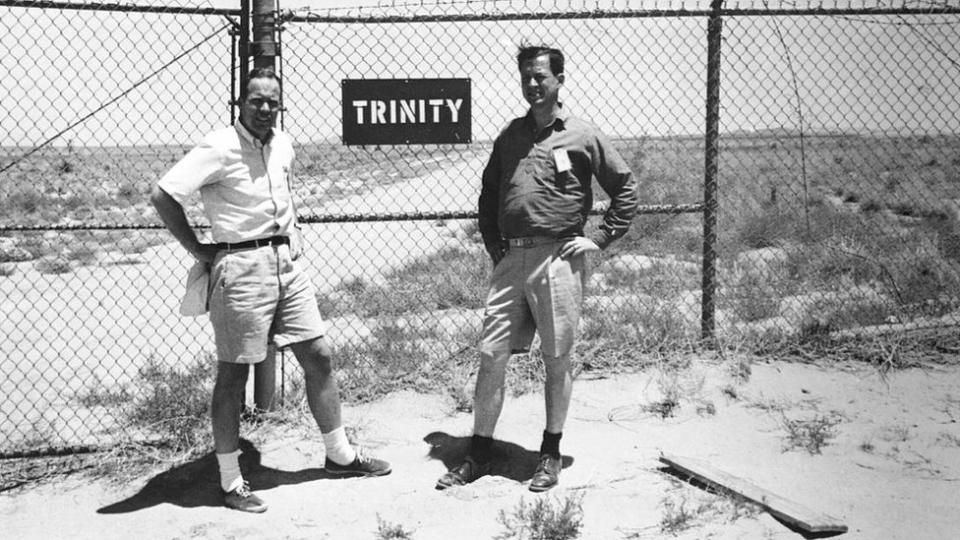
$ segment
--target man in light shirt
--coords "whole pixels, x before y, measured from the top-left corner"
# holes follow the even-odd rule
[[[348,442],[342,424],[340,399],[329,346],[324,337],[324,323],[317,307],[314,288],[296,260],[299,254],[289,240],[295,231],[296,216],[289,181],[294,154],[291,138],[274,127],[281,104],[280,82],[273,69],[253,69],[242,87],[240,119],[236,125],[211,132],[166,174],[155,187],[150,199],[168,230],[195,259],[210,265],[209,316],[214,329],[218,366],[211,411],[213,435],[226,507],[259,514],[268,507],[249,487],[239,468],[239,427],[242,399],[250,365],[264,360],[271,340],[279,347],[289,346],[304,370],[306,393],[310,410],[322,434],[326,450],[325,469],[331,475],[381,476],[391,472],[389,463],[357,452]],[[214,243],[201,243],[187,220],[182,206],[198,190]]]

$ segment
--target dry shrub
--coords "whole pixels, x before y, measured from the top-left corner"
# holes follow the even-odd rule
[[[212,355],[206,353],[182,369],[176,366],[163,365],[156,356],[150,355],[138,372],[138,379],[134,386],[139,389],[126,416],[129,423],[149,433],[161,435],[177,448],[185,449],[196,445],[206,437],[209,406],[212,398],[215,368]]]
[[[532,504],[523,499],[510,512],[500,510],[497,521],[504,527],[505,531],[495,536],[495,540],[572,540],[580,537],[583,521],[582,501],[583,492],[568,495],[562,499],[548,496],[537,497]]]
[[[828,444],[836,435],[835,427],[841,420],[835,415],[817,415],[813,418],[804,420],[792,419],[783,414],[781,424],[787,433],[784,445],[784,451],[796,448],[802,449],[813,455],[822,453],[822,448]]]

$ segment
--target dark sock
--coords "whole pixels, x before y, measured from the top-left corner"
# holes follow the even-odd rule
[[[540,452],[541,455],[549,455],[558,459],[560,459],[561,456],[559,448],[559,444],[562,437],[562,433],[551,433],[547,431],[544,431]]]
[[[492,460],[492,450],[494,439],[491,437],[486,437],[477,435],[473,435],[471,439],[471,443],[469,452],[469,456],[479,463],[488,462]]]

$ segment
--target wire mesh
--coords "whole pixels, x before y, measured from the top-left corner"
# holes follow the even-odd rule
[[[722,317],[742,332],[820,335],[846,331],[864,333],[877,326],[955,325],[957,321],[957,182],[960,178],[956,151],[960,129],[960,105],[951,97],[960,91],[960,29],[955,16],[921,16],[894,14],[823,17],[730,17],[726,22],[722,101],[728,104],[722,117],[721,209]]]
[[[25,3],[0,7],[4,130],[0,131],[0,283],[3,299],[0,381],[5,398],[0,419],[1,452],[8,453],[40,448],[108,444],[128,435],[124,407],[140,391],[135,384],[140,369],[152,362],[177,363],[203,354],[211,346],[207,330],[200,321],[175,316],[187,263],[157,224],[158,220],[146,197],[154,183],[205,131],[230,121],[231,21],[222,13],[195,14],[185,7],[168,7],[152,12],[59,5]]]
[[[573,113],[595,122],[614,142],[640,178],[642,211],[627,236],[593,259],[578,352],[583,366],[607,360],[634,362],[646,352],[675,350],[700,338],[704,137],[709,2],[610,1],[420,3],[280,12],[285,129],[298,142],[294,189],[307,240],[303,264],[314,282],[339,363],[344,394],[364,400],[396,387],[430,387],[421,374],[435,368],[470,369],[490,266],[476,231],[474,215],[482,170],[496,135],[509,120],[525,113],[514,57],[518,43],[547,41],[567,52],[567,72],[562,98]],[[185,369],[208,360],[214,346],[206,318],[184,319],[176,311],[189,262],[146,202],[148,190],[205,132],[229,123],[235,11],[186,6],[162,7],[6,2],[0,8],[5,128],[0,134],[0,288],[3,292],[1,453],[65,446],[106,445],[142,433],[128,422],[145,371],[158,365]],[[720,61],[719,222],[717,241],[717,333],[725,340],[788,338],[956,323],[959,239],[954,191],[959,184],[960,7],[953,3],[726,3]],[[470,78],[474,129],[470,145],[343,146],[339,140],[342,79]],[[206,221],[196,200],[186,212],[202,233]],[[286,385],[296,385],[296,370],[282,363]]]

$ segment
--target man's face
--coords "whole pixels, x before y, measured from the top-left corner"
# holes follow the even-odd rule
[[[554,74],[551,70],[548,55],[544,54],[522,63],[520,71],[522,89],[525,100],[533,107],[552,107],[559,101],[559,91],[563,84],[564,74]]]
[[[276,80],[269,78],[254,78],[249,83],[247,95],[241,106],[240,118],[243,125],[256,137],[261,140],[265,139],[274,125],[280,109],[280,87]]]

